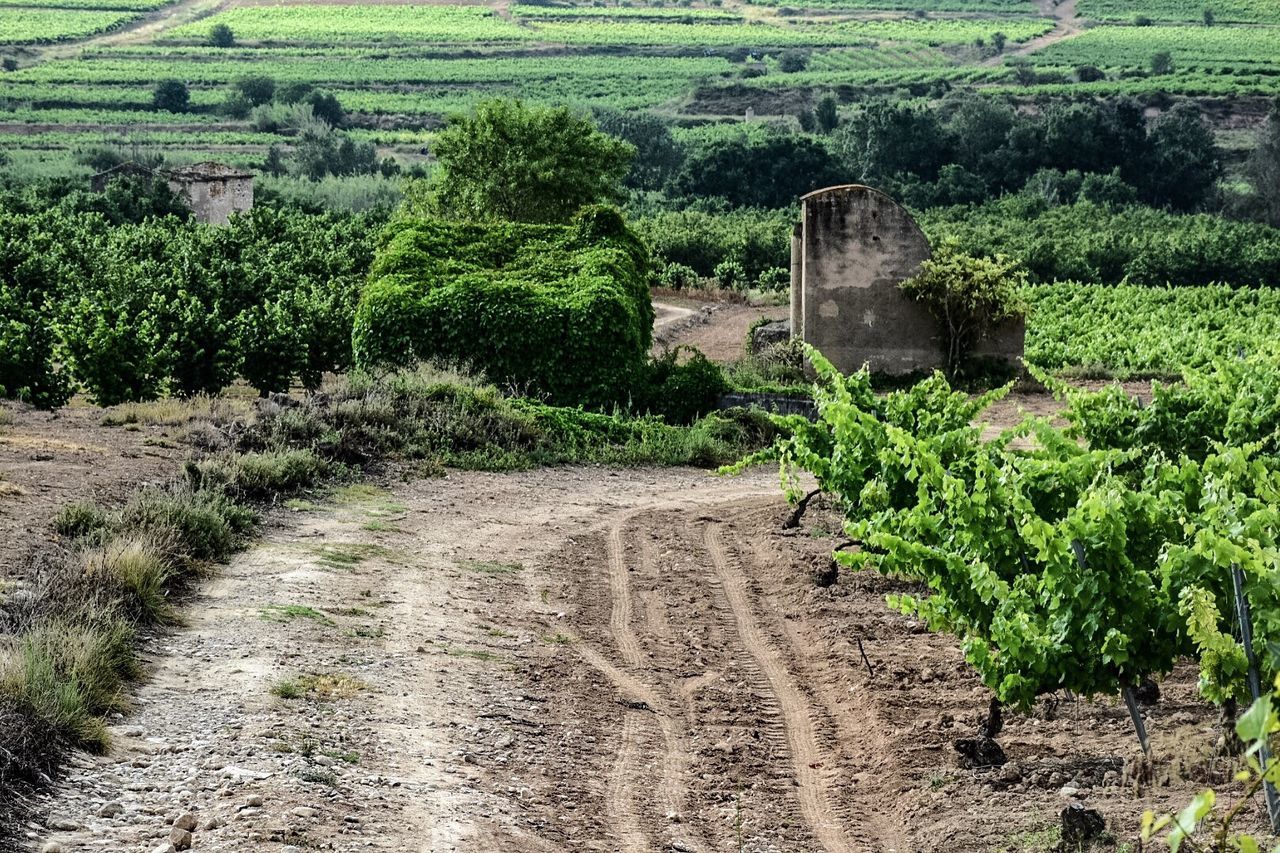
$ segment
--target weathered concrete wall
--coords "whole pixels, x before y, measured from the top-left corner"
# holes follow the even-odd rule
[[[932,255],[929,242],[907,211],[879,191],[857,184],[822,189],[803,197],[799,240],[793,243],[792,333],[815,346],[843,372],[857,371],[865,364],[874,372],[900,374],[940,367],[943,363],[936,323],[926,308],[903,295],[898,284],[918,272],[921,263]],[[1021,321],[998,328],[984,344],[982,354],[1016,358],[1022,356],[1023,326]]]
[[[170,186],[173,191],[183,197],[198,221],[219,225],[227,225],[232,213],[246,212],[253,207],[253,179],[236,177],[204,180],[170,181]]]

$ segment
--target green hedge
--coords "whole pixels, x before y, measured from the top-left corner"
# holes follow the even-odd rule
[[[643,380],[654,317],[647,288],[648,254],[614,210],[588,207],[568,227],[506,223],[479,224],[436,220],[397,222],[387,229],[356,313],[353,342],[357,365],[366,369],[401,367],[425,360],[462,363],[482,372],[491,381],[544,397],[555,403],[596,407],[628,402],[631,389]]]

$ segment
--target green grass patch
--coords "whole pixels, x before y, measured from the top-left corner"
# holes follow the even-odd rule
[[[350,698],[365,689],[367,685],[359,679],[346,673],[315,673],[301,675],[278,682],[270,689],[274,696],[288,700],[305,698],[320,701],[327,701]]]
[[[332,543],[313,547],[310,549],[319,564],[327,568],[337,570],[351,570],[370,559],[384,558],[390,555],[390,550],[377,544],[348,542],[346,543]]]
[[[311,607],[303,605],[280,605],[272,604],[260,610],[260,617],[265,620],[280,623],[284,623],[300,618],[309,619],[323,625],[330,626],[335,623],[324,613]]]

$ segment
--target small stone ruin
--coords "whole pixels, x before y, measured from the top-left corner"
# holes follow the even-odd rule
[[[127,178],[163,179],[172,191],[184,200],[198,221],[216,225],[228,225],[231,214],[248,212],[254,204],[254,174],[225,164],[209,161],[165,170],[157,170],[132,162],[125,162],[91,177],[91,187],[96,192],[102,192],[111,181]]]
[[[939,343],[937,323],[926,307],[904,296],[898,285],[915,274],[932,253],[929,242],[909,213],[882,192],[862,185],[842,185],[816,191],[801,197],[801,221],[793,230],[791,260],[790,335],[813,345],[841,371],[850,374],[866,365],[875,373],[900,375],[940,368],[946,363]],[[999,324],[979,346],[975,356],[1018,364],[1023,352],[1024,322],[1019,317]]]

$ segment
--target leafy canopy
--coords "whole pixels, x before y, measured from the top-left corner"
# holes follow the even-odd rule
[[[438,138],[433,151],[443,170],[433,197],[444,213],[461,219],[518,221],[549,224],[568,222],[581,206],[616,199],[620,182],[628,172],[635,147],[600,132],[591,121],[562,107],[550,108],[527,106],[519,100],[493,100],[481,101],[470,115],[454,116]]]

